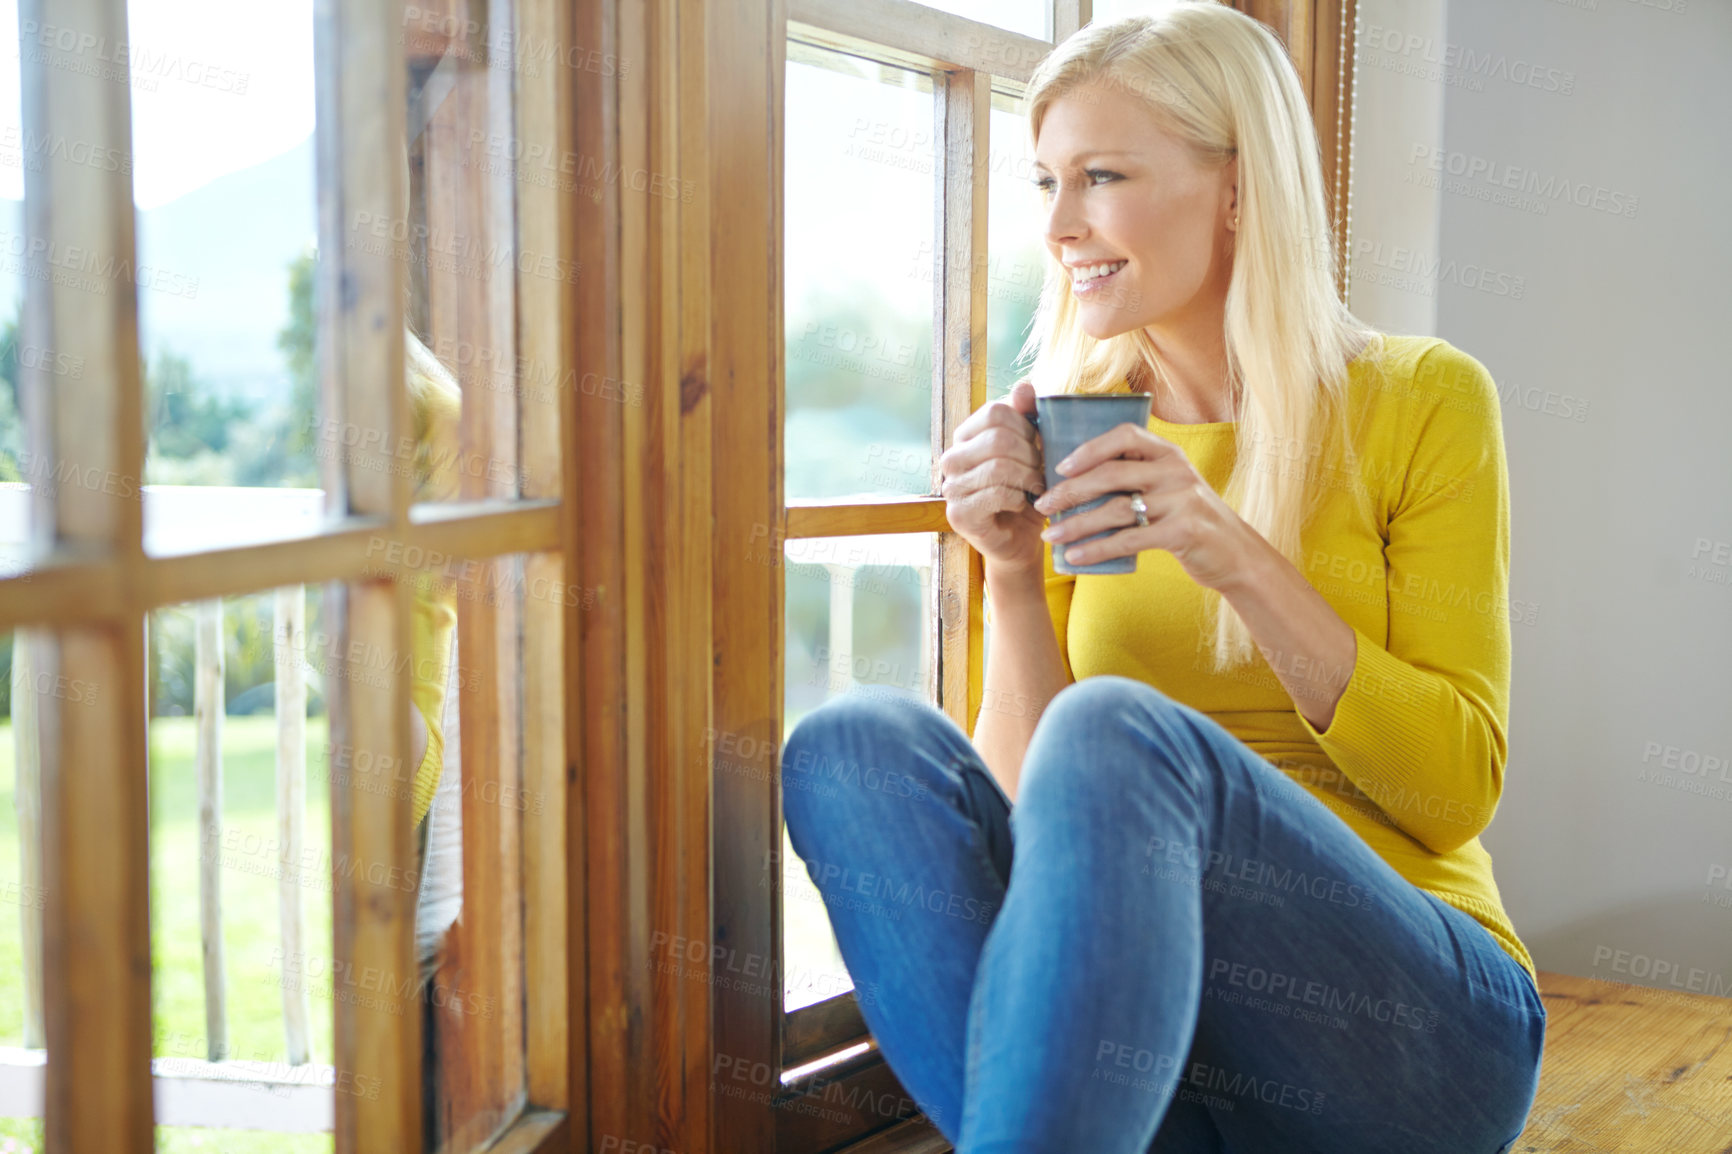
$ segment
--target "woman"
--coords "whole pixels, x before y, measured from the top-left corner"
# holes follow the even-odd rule
[[[984,557],[991,640],[974,740],[925,702],[838,697],[801,719],[783,751],[784,801],[792,842],[825,897],[842,953],[857,982],[877,984],[863,1015],[902,1083],[961,1153],[1171,1151],[1500,1153],[1514,1145],[1534,1096],[1546,1021],[1531,959],[1507,919],[1479,835],[1496,808],[1505,766],[1509,662],[1507,489],[1497,391],[1480,362],[1439,340],[1378,335],[1338,303],[1316,138],[1289,58],[1268,29],[1222,5],[1183,2],[1166,13],[1083,28],[1042,61],[1026,99],[1052,263],[1035,328],[1034,380],[1050,391],[1151,393],[1148,428],[1123,425],[1080,448],[1044,494],[1030,381],[966,419],[940,463],[949,521]],[[1135,553],[1136,574],[1065,576],[1053,571],[1052,549],[1079,565]],[[1133,492],[1045,530],[1043,516],[1113,491]],[[795,788],[799,774],[822,775],[837,789]],[[903,774],[916,788],[872,789]]]

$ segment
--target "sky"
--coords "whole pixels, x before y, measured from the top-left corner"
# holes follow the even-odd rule
[[[135,65],[132,82],[134,200],[139,209],[151,209],[235,170],[248,167],[283,152],[305,139],[314,129],[312,0],[274,0],[268,5],[220,0],[129,0],[127,50]],[[23,171],[19,164],[20,96],[17,0],[0,0],[0,198],[23,199]],[[85,57],[99,68],[102,61],[93,53]]]

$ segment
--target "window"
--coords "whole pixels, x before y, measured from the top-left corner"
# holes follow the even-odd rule
[[[0,186],[17,249],[3,279],[5,395],[0,401],[0,650],[9,662],[0,884],[19,908],[0,941],[0,1004],[0,1080],[34,1117],[0,1120],[0,1136],[66,1149],[226,1148],[307,1151],[551,1149],[564,1139],[570,1098],[567,925],[568,640],[592,602],[567,548],[577,272],[559,169],[570,149],[571,33],[554,7],[499,0],[464,14],[404,5],[288,3],[261,23],[220,5],[107,0],[70,9],[25,5],[13,130],[15,187]]]
[[[980,558],[946,526],[931,467],[963,418],[1013,385],[1047,265],[1027,139],[1015,104],[1035,66],[1055,41],[1089,20],[1091,5],[1059,2],[1030,9],[955,3],[873,5],[874,20],[821,0],[790,0],[785,63],[782,232],[785,254],[785,506],[780,516],[783,736],[804,711],[833,693],[909,692],[934,702],[970,733],[979,707],[984,640]],[[835,974],[841,963],[813,888],[779,827],[759,881],[780,887],[784,1019],[773,1062],[781,1092],[771,1097],[776,1150],[805,1152],[840,1148],[853,1135],[918,1132],[911,1104],[887,1074],[860,1019],[852,988],[825,998],[807,976]],[[1253,13],[1286,33],[1289,21],[1313,19],[1309,7],[1262,5]],[[913,251],[912,292],[898,291],[888,271]],[[924,585],[917,606],[886,576],[899,569]],[[725,839],[718,839],[718,887],[730,873]],[[738,1060],[724,1024],[717,1050]]]

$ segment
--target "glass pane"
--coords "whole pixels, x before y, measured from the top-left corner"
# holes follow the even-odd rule
[[[40,673],[53,667],[42,652],[48,638],[32,629],[0,634],[0,828],[0,1049],[6,1050],[0,1077],[46,1073],[42,942],[48,896],[43,881],[39,714],[43,695],[55,689]],[[51,387],[57,373],[84,373],[84,361],[71,350],[47,351],[40,340],[21,331],[28,241],[25,235],[24,172],[39,163],[26,146],[21,110],[19,16],[13,0],[0,0],[0,238],[5,256],[0,262],[0,577],[26,577],[31,563],[32,484],[54,484],[53,463],[34,452],[24,418],[21,366],[36,369]],[[13,1094],[0,1122],[0,1148],[44,1149],[43,1103],[39,1093],[23,1103]]]
[[[570,157],[527,148],[514,135],[514,84],[546,75],[547,61],[512,52],[513,4],[508,0],[494,0],[479,27],[434,7],[405,9],[407,217],[368,231],[402,260],[406,286],[410,398],[418,431],[415,500],[425,502],[517,497],[527,480],[518,457],[518,397],[532,394],[548,402],[560,384],[550,366],[526,363],[518,356],[516,305],[519,272],[551,281],[570,279],[576,271],[526,236],[520,248],[514,224],[519,182],[569,181]],[[640,390],[605,380],[593,390],[623,403],[641,403]]]
[[[1033,360],[1019,358],[1037,307],[1049,256],[1044,242],[1045,214],[1034,180],[1026,119],[1018,112],[1014,98],[994,92],[989,131],[992,163],[988,179],[988,399],[1005,396]]]
[[[929,76],[789,43],[786,76],[786,494],[789,499],[924,494],[930,490],[932,458],[932,273],[935,253],[933,87]]]
[[[4,708],[0,708],[0,1047],[10,1052],[3,1060],[9,1077],[45,1062],[43,971],[43,921],[47,898],[42,875],[41,837],[42,833],[38,717],[44,685],[37,672],[42,666],[34,631],[0,634],[0,692],[5,694]],[[25,1116],[0,1118],[0,1150],[5,1150],[9,1139],[21,1139],[27,1148],[42,1150],[42,1103],[39,1096],[19,1111]]]
[[[330,1151],[335,1086],[354,1084],[332,1054],[332,1001],[346,992],[332,970],[331,832],[325,674],[334,666],[319,656],[326,630],[319,590],[297,588],[160,609],[149,616],[148,679],[153,1072],[157,1085],[157,1146],[161,1151],[191,1149],[214,1138],[206,1127],[245,1127],[221,1143],[226,1150]]]
[[[417,772],[414,793],[420,861],[416,936],[424,1018],[424,1077],[428,1150],[458,1152],[483,1149],[521,1113],[525,1086],[524,913],[523,847],[525,818],[556,802],[526,781],[523,651],[527,611],[548,605],[581,604],[580,592],[519,555],[447,564],[440,573],[403,574],[426,581],[419,596],[434,614],[451,613],[450,665],[440,697],[427,699],[426,720],[443,753],[426,773]],[[418,649],[416,684],[437,676]],[[431,623],[426,635],[437,638],[440,628]]]
[[[1109,22],[1130,15],[1155,15],[1173,6],[1176,0],[1095,0],[1093,7],[1093,22]]]
[[[127,0],[137,258],[135,273],[148,445],[144,473],[146,550],[159,555],[294,536],[315,530],[322,514],[317,455],[319,427],[314,359],[312,282],[316,228],[312,0],[292,0],[263,23],[244,7],[207,0]]]
[[[799,539],[785,542],[785,739],[799,719],[826,700],[844,694],[909,696],[930,702],[935,700],[928,686],[934,662],[935,630],[928,605],[936,539],[930,533]],[[790,844],[783,826],[784,1005],[790,1011],[851,989],[820,895]]]
[[[1052,0],[920,0],[924,5],[1040,39],[1051,39],[1050,9]]]

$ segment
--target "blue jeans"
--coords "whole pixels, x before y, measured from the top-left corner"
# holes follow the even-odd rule
[[[861,989],[863,1018],[907,1092],[961,1154],[1161,1152],[1503,1154],[1519,1137],[1536,1091],[1547,1013],[1532,980],[1477,921],[1408,883],[1321,802],[1205,715],[1134,679],[1099,675],[1068,686],[1048,704],[1027,750],[1014,809],[959,726],[923,700],[858,692],[829,700],[800,721],[783,750],[784,805],[792,842],[824,899],[847,968]]]

